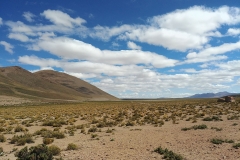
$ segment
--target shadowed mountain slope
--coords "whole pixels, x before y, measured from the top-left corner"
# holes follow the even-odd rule
[[[4,67],[0,68],[0,94],[2,95],[6,95],[22,97],[43,98],[54,99],[77,100],[94,100],[98,98],[100,98],[97,100],[118,100],[118,99],[102,91],[102,94],[92,96],[91,94],[87,94],[83,92],[80,92],[72,88],[65,85],[60,84],[55,81],[50,81],[49,79],[51,78],[43,78],[45,72],[33,73],[32,73],[20,67],[15,66],[13,67]],[[53,71],[55,74],[51,76],[57,76],[59,72],[56,72]],[[86,87],[87,90],[89,86],[81,86],[82,87]],[[66,74],[65,74],[65,76],[71,76]],[[86,84],[87,85],[89,83],[85,82]],[[79,81],[83,81],[81,80],[79,79]],[[46,75],[49,76],[51,75]]]
[[[92,85],[87,82],[73,76],[69,75],[68,74],[50,70],[44,70],[33,73],[41,77],[54,83],[60,84],[75,91],[80,93],[81,94],[88,96],[95,100],[118,100],[118,99],[111,95]]]

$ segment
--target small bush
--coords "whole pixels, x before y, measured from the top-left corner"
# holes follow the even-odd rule
[[[183,131],[191,130],[191,128],[183,127],[185,128],[180,129]]]
[[[204,124],[200,125],[195,125],[189,128],[186,127],[181,129],[183,131],[185,131],[193,129],[195,130],[200,129],[205,129],[208,127]]]
[[[95,138],[99,135],[96,134],[91,134],[91,138]]]
[[[184,160],[184,158],[180,155],[168,150],[166,147],[166,149],[162,149],[161,147],[158,148],[153,151],[157,153],[158,153],[162,155],[163,155],[163,159],[170,160]]]
[[[0,134],[0,142],[5,142],[6,140],[7,139],[3,136],[5,135]]]
[[[237,143],[233,145],[233,148],[237,149],[240,148],[240,143]]]
[[[201,129],[206,129],[208,127],[204,124],[200,125],[195,125],[192,127],[194,130]]]
[[[43,138],[43,144],[47,144],[46,145],[53,143],[54,139],[52,138]]]
[[[4,148],[0,147],[0,154],[3,153],[3,149]]]
[[[77,150],[78,148],[78,146],[76,144],[72,143],[70,143],[69,145],[68,143],[67,150]]]
[[[54,130],[53,134],[53,138],[54,137],[58,139],[62,139],[65,138],[65,134],[62,132],[55,132]]]
[[[226,138],[225,143],[234,143],[234,140],[227,140]]]
[[[18,125],[18,126],[15,127],[14,132],[21,132],[25,131],[23,127]]]
[[[18,157],[17,160],[52,160],[53,158],[53,154],[52,154],[47,146],[43,144],[35,146],[29,148],[29,149],[28,151],[28,147],[25,147],[19,151],[15,153],[15,156]]]
[[[49,150],[52,154],[53,155],[55,156],[60,154],[61,150],[60,148],[54,145],[52,145],[48,147]]]
[[[211,139],[211,143],[216,144],[221,144],[225,141],[224,140],[216,138],[212,138],[214,139]]]
[[[215,129],[217,131],[222,131],[222,128],[212,127],[211,128],[211,129]]]
[[[34,139],[33,141],[32,136],[31,134],[23,134],[25,135],[21,135],[17,136],[19,135],[15,135],[11,138],[10,142],[11,144],[15,144],[19,146],[24,145],[27,143],[34,143]]]
[[[93,128],[89,128],[88,132],[96,132],[97,130],[97,128],[95,127],[91,127]]]

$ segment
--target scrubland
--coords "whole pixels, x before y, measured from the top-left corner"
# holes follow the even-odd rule
[[[240,159],[240,125],[239,121],[240,113],[240,104],[238,99],[236,103],[217,103],[215,99],[190,100],[178,99],[179,100],[159,101],[129,101],[107,102],[58,103],[52,104],[32,104],[0,106],[0,159],[30,159],[36,155],[53,159],[141,159],[226,159],[231,160]]]

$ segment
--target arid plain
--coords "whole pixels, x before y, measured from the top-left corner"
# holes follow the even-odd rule
[[[10,159],[17,159],[18,152],[26,146],[30,147],[45,143],[48,148],[55,154],[54,159],[114,159],[140,159],[144,160],[151,159],[173,158],[180,159],[196,159],[203,160],[224,159],[233,160],[240,159],[240,125],[239,121],[240,113],[240,106],[239,99],[234,103],[217,103],[215,99],[188,100],[184,99],[179,99],[164,101],[126,101],[104,102],[96,102],[60,103],[56,102],[46,103],[30,102],[24,98],[11,99],[11,97],[1,97],[0,118],[0,146],[3,150],[0,158],[5,160]]]

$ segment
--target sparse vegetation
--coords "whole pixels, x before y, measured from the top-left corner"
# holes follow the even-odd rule
[[[231,126],[237,126],[238,122],[236,121],[240,116],[240,112],[238,104],[230,104],[226,103],[218,104],[211,100],[204,101],[198,100],[177,100],[175,101],[151,101],[147,102],[135,101],[131,102],[127,101],[117,102],[92,102],[52,104],[42,104],[38,106],[34,106],[0,107],[0,142],[14,144],[11,146],[22,146],[28,143],[40,142],[47,146],[50,151],[51,144],[58,144],[59,139],[63,139],[67,136],[77,136],[75,135],[87,136],[88,140],[104,139],[104,136],[108,136],[106,141],[114,141],[116,137],[110,137],[118,132],[117,126],[125,128],[129,131],[141,131],[144,125],[155,127],[158,127],[154,129],[161,131],[163,129],[162,126],[171,124],[172,125],[177,126],[182,123],[186,123],[185,127],[180,130],[185,131],[192,130],[196,135],[199,132],[206,132],[204,131],[194,131],[197,130],[202,130],[207,129],[209,125],[212,130],[205,130],[215,134],[219,134],[213,130],[225,132],[227,130],[224,126],[220,125],[223,128],[213,127],[210,126],[219,123],[224,119],[232,129],[240,129],[236,127]],[[234,140],[226,140],[219,138],[215,138],[210,140],[213,144],[230,143],[234,143]],[[74,144],[69,142],[68,150],[76,149],[78,143]],[[39,130],[33,131],[29,126],[39,127]],[[205,140],[208,142],[210,138]],[[30,134],[28,130],[32,131]],[[228,121],[225,120],[227,117]]]
[[[42,144],[43,145],[39,145],[32,147],[30,147],[28,151],[28,147],[24,147],[24,148],[17,152],[16,152],[15,156],[18,157],[17,160],[42,160],[40,159],[48,160],[52,160],[53,158],[53,154],[46,145]]]
[[[237,144],[233,144],[233,148],[238,149],[240,148],[240,143],[235,143]]]
[[[220,138],[213,138],[212,140],[211,138],[211,143],[216,144],[229,143],[234,143],[234,140],[230,140],[226,139],[224,140]]]
[[[172,151],[171,151],[166,148],[166,149],[161,148],[163,147],[159,147],[153,151],[156,152],[162,155],[163,155],[163,159],[170,160],[184,160],[184,159],[181,155],[177,154]]]
[[[68,143],[67,150],[77,150],[78,148],[78,146],[76,144],[72,143],[70,143],[69,145]]]
[[[196,130],[201,129],[205,129],[208,127],[204,124],[200,125],[195,125],[191,127],[187,128],[187,127],[180,129],[183,131],[191,130],[192,129]]]

